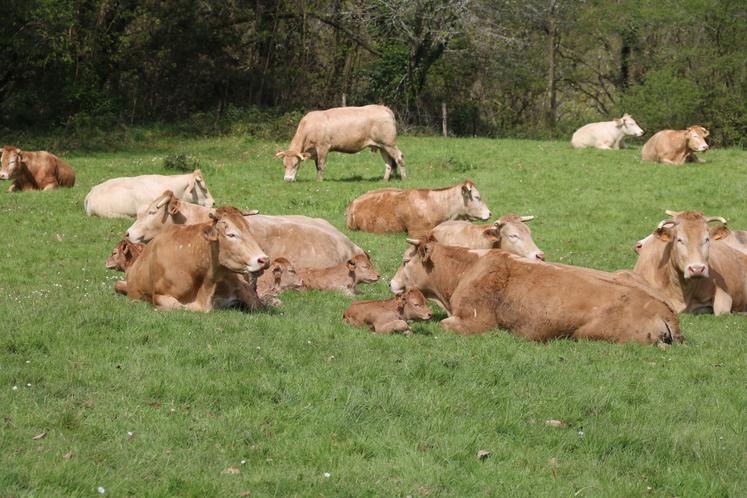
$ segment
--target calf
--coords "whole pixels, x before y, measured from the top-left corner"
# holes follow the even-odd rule
[[[431,239],[407,240],[414,246],[406,252],[403,263],[392,280],[390,288],[395,293],[407,287],[415,287],[445,308],[450,316],[441,322],[443,328],[465,334],[474,334],[497,328],[502,328],[536,341],[545,341],[556,338],[593,339],[619,343],[633,341],[645,344],[681,341],[678,317],[667,304],[639,288],[611,278],[605,281],[586,269],[567,266],[562,267],[523,259],[499,250],[473,250],[440,244]]]
[[[663,130],[658,132],[647,141],[642,149],[642,160],[671,164],[683,164],[687,162],[705,162],[696,156],[694,152],[703,152],[709,149],[706,139],[710,132],[702,126],[695,125],[683,130]]]
[[[245,220],[237,208],[219,208],[208,223],[184,226],[176,226],[160,234],[150,242],[126,273],[126,281],[117,282],[114,289],[132,299],[146,300],[159,309],[184,309],[207,312],[215,308],[234,308],[257,309],[263,306],[256,293],[256,274],[268,267],[269,259],[252,237]]]
[[[273,260],[270,265],[257,280],[257,293],[261,301],[266,304],[274,306],[279,306],[282,304],[277,297],[283,290],[299,290],[303,288],[303,281],[298,275],[295,269],[287,259],[281,257]]]
[[[368,192],[352,201],[347,209],[346,216],[347,227],[351,229],[379,233],[407,232],[412,235],[421,234],[447,220],[464,219],[476,219],[487,220],[490,216],[490,211],[483,201],[479,191],[470,179],[459,184],[441,189],[381,189]]]
[[[747,311],[747,256],[726,244],[712,243],[708,223],[715,221],[726,222],[722,217],[714,216],[706,217],[701,212],[688,211],[680,212],[666,211],[673,219],[661,221],[650,238],[643,239],[638,250],[639,255],[634,271],[646,280],[649,285],[666,296],[677,312],[705,313],[712,312],[717,315]]]
[[[7,191],[11,192],[15,191],[48,190],[60,187],[73,187],[75,183],[75,173],[71,166],[56,156],[46,151],[30,152],[21,150],[13,146],[6,145],[2,149],[0,160],[1,164],[0,173],[0,179],[13,181]]]
[[[580,128],[573,134],[571,142],[574,148],[579,148],[594,147],[600,149],[619,149],[625,136],[642,136],[644,132],[630,115],[626,113],[621,118],[606,122],[590,123]]]
[[[418,289],[406,289],[404,293],[387,300],[378,300],[358,301],[351,304],[343,315],[344,321],[354,326],[370,326],[376,333],[389,333],[409,330],[408,322],[418,320],[429,320],[432,315],[424,296]]]
[[[544,260],[545,255],[536,245],[532,238],[531,231],[525,223],[534,219],[534,216],[520,216],[509,214],[501,216],[494,224],[475,224],[465,221],[459,220],[443,222],[434,228],[431,233],[436,240],[445,245],[451,245],[476,249],[501,249],[516,255],[531,259]]]
[[[140,255],[145,247],[145,244],[133,243],[126,239],[122,239],[113,249],[111,255],[106,261],[105,265],[107,269],[111,269],[124,272],[129,268]]]
[[[319,269],[301,269],[297,272],[303,281],[305,289],[333,290],[342,292],[348,295],[353,295],[357,293],[355,288],[358,283],[371,283],[375,282],[379,279],[379,275],[376,271],[367,255],[364,254],[355,256],[346,262],[331,267]]]

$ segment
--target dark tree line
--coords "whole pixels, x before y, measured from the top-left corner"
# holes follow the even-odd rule
[[[0,30],[0,124],[5,128],[47,129],[103,123],[128,125],[180,121],[200,113],[218,123],[244,109],[261,109],[278,113],[338,106],[344,93],[348,104],[386,103],[394,109],[403,127],[436,131],[439,126],[442,101],[448,105],[450,131],[456,135],[541,136],[564,135],[580,124],[629,112],[648,130],[700,123],[712,129],[716,143],[747,145],[747,10],[742,2],[728,0],[256,0],[8,0]]]

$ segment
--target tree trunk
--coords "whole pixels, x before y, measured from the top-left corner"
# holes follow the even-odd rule
[[[545,115],[545,125],[550,130],[554,130],[557,118],[557,66],[559,39],[559,34],[556,17],[556,12],[557,2],[552,0],[549,11],[548,34],[548,63],[547,86],[547,105]]]

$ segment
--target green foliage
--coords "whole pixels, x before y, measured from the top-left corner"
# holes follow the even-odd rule
[[[193,156],[179,153],[175,154],[170,154],[163,158],[163,168],[167,170],[172,170],[182,172],[190,172],[203,167],[202,163],[198,159]]]
[[[740,496],[747,487],[745,413],[747,409],[747,326],[744,317],[682,316],[682,329],[689,343],[671,349],[564,340],[537,345],[499,331],[469,338],[441,331],[436,322],[413,324],[414,336],[379,335],[345,325],[340,316],[352,299],[336,293],[283,293],[284,308],[263,313],[224,311],[210,313],[160,312],[113,293],[113,283],[122,276],[105,269],[103,262],[133,220],[86,217],[82,199],[92,186],[112,177],[171,172],[161,168],[163,155],[187,155],[212,168],[205,178],[217,202],[260,211],[325,217],[370,253],[384,279],[363,287],[360,299],[388,298],[387,281],[399,266],[406,244],[404,235],[378,235],[344,230],[344,210],[349,201],[368,190],[389,186],[442,187],[472,177],[495,217],[508,212],[537,216],[531,224],[534,239],[552,261],[612,270],[633,267],[635,241],[651,231],[669,209],[697,209],[726,217],[734,228],[747,228],[747,153],[718,147],[704,155],[707,163],[674,167],[641,162],[638,148],[618,151],[572,150],[567,142],[401,137],[399,144],[407,159],[409,180],[384,184],[382,158],[370,153],[329,155],[326,181],[315,183],[313,166],[303,164],[296,183],[283,183],[283,168],[272,155],[280,143],[230,137],[183,140],[162,128],[136,131],[143,140],[117,153],[65,153],[78,176],[74,189],[0,195],[0,251],[4,259],[0,282],[0,312],[5,326],[0,336],[0,490],[7,496],[93,496],[101,485],[109,496],[238,496],[247,490],[255,496]],[[566,422],[564,429],[545,425],[550,418]],[[492,454],[481,462],[475,455],[483,448]]]

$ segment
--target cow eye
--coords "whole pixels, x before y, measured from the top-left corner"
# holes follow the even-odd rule
[[[704,243],[708,243],[710,239],[708,238],[710,237],[706,237],[704,241]]]
[[[481,197],[479,196],[475,196],[474,199],[479,202],[481,199]]]
[[[681,244],[684,244],[684,240],[681,238],[677,238],[677,242]]]
[[[237,234],[233,233],[230,233],[226,235],[230,238],[238,238]]]
[[[152,210],[148,211],[149,216],[150,215],[152,215],[156,214],[156,211],[155,210]]]
[[[519,238],[518,235],[514,234],[510,234],[509,237],[510,238],[514,239],[518,239]]]

